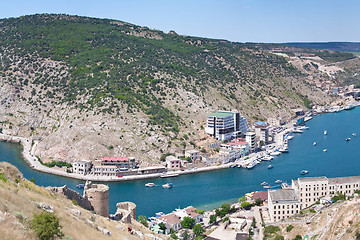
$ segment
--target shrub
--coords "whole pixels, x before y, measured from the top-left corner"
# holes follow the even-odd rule
[[[296,237],[292,240],[301,240],[302,238],[302,236],[300,235],[296,235]]]
[[[287,232],[289,232],[295,227],[293,225],[289,225],[286,229]]]
[[[209,224],[210,222],[210,224],[216,222],[216,220],[217,216],[215,215],[211,215],[210,218]]]
[[[190,217],[184,217],[182,221],[181,222],[181,226],[184,228],[191,229],[194,225],[195,221],[196,220]]]
[[[64,234],[63,234],[61,230],[62,226],[61,226],[58,218],[54,213],[50,213],[44,211],[39,214],[34,214],[32,219],[30,223],[30,227],[36,234],[40,240],[51,240],[55,238],[56,236],[60,238],[62,238]]]
[[[274,226],[270,225],[270,226],[265,227],[265,233],[267,233],[272,234],[277,232],[281,230],[280,229],[278,226]]]
[[[35,184],[35,179],[33,177],[29,179],[29,181]]]
[[[203,227],[199,224],[197,224],[193,227],[193,231],[196,236],[198,236],[202,235],[205,231]]]
[[[142,216],[138,216],[138,222],[139,222],[145,226],[146,227],[148,227],[148,224],[147,217],[145,216],[140,215]]]

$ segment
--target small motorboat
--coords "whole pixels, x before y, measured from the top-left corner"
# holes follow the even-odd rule
[[[85,184],[77,184],[76,187],[79,188],[84,188]]]
[[[356,136],[356,133],[352,133],[352,136]]]
[[[146,183],[145,186],[148,187],[154,187],[156,185],[153,183]]]
[[[307,170],[303,170],[299,173],[302,175],[308,174],[308,171]]]
[[[281,188],[284,189],[289,189],[290,188],[289,184],[288,184],[284,182],[281,184]]]
[[[264,186],[269,184],[266,182],[262,182],[261,185]]]
[[[315,142],[314,141],[313,146],[316,146],[317,144],[317,142]]]
[[[263,188],[268,189],[272,188],[271,187],[270,185],[265,185],[267,186],[263,186]]]
[[[276,180],[275,183],[282,183],[282,180]]]
[[[234,168],[236,167],[236,164],[234,164],[229,167]]]
[[[346,138],[346,141],[350,141],[352,139],[350,138]]]
[[[324,133],[324,135],[327,135],[327,130],[325,130]]]
[[[269,166],[266,168],[271,169],[274,167],[272,165],[267,165]]]
[[[274,158],[272,156],[268,155],[265,156],[261,159],[264,161],[270,161]]]
[[[173,184],[172,186],[172,183],[167,183],[161,186],[164,188],[172,188]]]
[[[323,152],[327,152],[327,149],[323,149]]]

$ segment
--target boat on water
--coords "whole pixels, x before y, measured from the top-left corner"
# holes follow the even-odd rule
[[[165,183],[167,184],[163,184],[162,187],[165,188],[172,188],[173,184],[171,183]]]
[[[301,126],[297,128],[300,130],[306,130],[310,128],[306,126],[305,126]]]
[[[155,213],[156,217],[159,217],[165,215],[164,212],[159,212]]]
[[[323,152],[327,152],[327,149],[323,149]]]
[[[284,182],[281,184],[281,188],[284,189],[290,189],[289,183],[288,185],[286,182]]]
[[[282,180],[276,180],[275,183],[282,183]]]
[[[156,185],[153,183],[146,183],[145,186],[148,187],[154,187]]]
[[[284,153],[289,153],[289,151],[287,147],[282,147],[284,148],[280,148],[279,151],[279,152]]]
[[[77,184],[76,187],[79,188],[84,188],[85,184]]]
[[[288,140],[290,140],[294,138],[294,136],[290,135],[289,135],[285,138]]]
[[[176,177],[180,175],[176,173],[169,173],[167,174],[163,174],[159,177],[163,178]]]
[[[273,151],[275,152],[271,152],[270,155],[271,156],[277,156],[281,154],[279,151]]]
[[[308,174],[308,171],[307,170],[303,170],[299,173],[302,175]]]
[[[314,141],[313,146],[316,146],[317,144],[317,142],[315,142]]]
[[[325,130],[324,133],[324,135],[327,135],[327,130]]]
[[[266,182],[262,182],[261,185],[264,186],[269,184]]]
[[[352,133],[352,136],[356,136],[356,133]]]
[[[308,116],[306,116],[304,119],[305,122],[310,120],[314,117]]]
[[[268,189],[272,188],[271,187],[270,185],[265,185],[267,186],[263,186],[263,188]]]
[[[350,141],[352,139],[350,138],[346,138],[346,141]]]
[[[234,168],[238,165],[234,164],[229,167]]]
[[[303,133],[303,131],[299,129],[295,129],[291,131],[294,133]]]
[[[251,169],[255,167],[256,165],[256,163],[254,162],[252,162],[246,166],[247,169]]]
[[[261,159],[264,161],[270,161],[274,158],[272,156],[268,155],[265,156]]]
[[[266,168],[271,169],[274,167],[272,165],[267,165],[269,166]]]

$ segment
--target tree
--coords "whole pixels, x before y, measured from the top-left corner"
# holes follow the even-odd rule
[[[241,208],[246,209],[244,210],[249,210],[251,208],[251,204],[248,202],[244,202],[241,204]]]
[[[148,227],[148,222],[146,216],[141,216],[143,215],[139,216],[138,217],[138,222],[139,222],[145,226],[146,227]]]
[[[51,213],[44,211],[39,214],[34,214],[32,219],[30,223],[30,227],[36,234],[40,240],[50,240],[55,239],[56,236],[60,238],[64,235],[61,230],[62,226],[61,227],[58,217],[53,213]]]
[[[294,239],[292,240],[301,240],[302,238],[302,236],[300,235],[296,235]]]
[[[217,216],[215,215],[211,215],[210,218],[209,222],[210,224],[216,222],[216,220]]]
[[[29,181],[35,184],[35,179],[33,177],[29,179]]]
[[[190,235],[188,232],[188,230],[185,230],[181,235],[181,236],[183,240],[187,240],[190,239],[191,236]]]
[[[161,230],[165,233],[166,227],[166,225],[162,222],[158,224]]]
[[[262,202],[261,198],[257,198],[256,200],[255,198],[255,204],[256,206],[260,206],[262,203]]]
[[[202,235],[205,231],[203,227],[199,224],[197,224],[193,227],[193,231],[196,236],[198,236]]]
[[[181,222],[181,226],[184,228],[191,229],[193,226],[195,222],[195,219],[194,219],[190,217],[184,217],[182,221]]]

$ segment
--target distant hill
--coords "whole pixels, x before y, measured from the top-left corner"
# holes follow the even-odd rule
[[[322,49],[335,51],[346,52],[360,52],[360,42],[291,42],[289,43],[283,43],[284,45],[300,47],[305,48],[318,49]]]
[[[349,53],[309,49],[277,44],[239,43],[222,40],[179,35],[174,32],[167,33],[121,21],[59,14],[39,14],[0,20],[0,130],[9,135],[35,136],[41,140],[34,151],[44,162],[56,160],[96,159],[107,156],[133,156],[144,162],[158,162],[162,154],[180,152],[189,148],[206,149],[210,141],[203,132],[206,115],[219,110],[238,110],[251,121],[280,116],[289,117],[293,114],[292,108],[310,108],[314,105],[325,105],[338,98],[329,95],[324,91],[335,86],[359,82],[358,66],[360,60]]]

